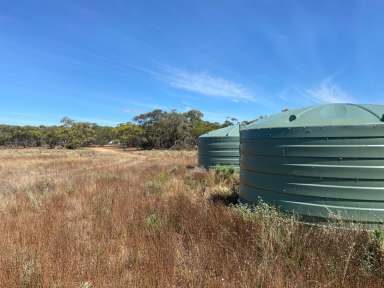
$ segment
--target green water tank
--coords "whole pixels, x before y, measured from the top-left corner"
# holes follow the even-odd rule
[[[384,222],[384,105],[326,104],[295,110],[287,111],[270,116],[242,128],[240,132],[241,151],[240,162],[240,197],[242,201],[254,203],[261,199],[265,202],[276,205],[285,211],[316,218],[337,218],[349,221],[380,223]]]
[[[216,166],[229,166],[238,169],[239,165],[239,144],[240,146],[239,137],[239,125],[233,125],[227,127],[212,131],[208,133],[201,135],[198,140],[198,155],[199,165],[207,169],[212,168]]]

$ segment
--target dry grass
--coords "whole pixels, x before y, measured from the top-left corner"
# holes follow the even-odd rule
[[[382,287],[384,283],[384,262],[381,234],[364,231],[333,229],[304,226],[291,218],[283,216],[265,205],[260,205],[254,212],[245,207],[226,205],[231,202],[231,193],[237,188],[237,177],[229,177],[188,168],[196,163],[194,152],[142,151],[125,152],[102,150],[58,151],[29,149],[25,150],[0,150],[0,287],[240,287]]]

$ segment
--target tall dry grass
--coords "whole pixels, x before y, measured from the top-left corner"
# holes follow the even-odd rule
[[[191,167],[196,164],[194,153],[161,151],[131,152],[87,150],[73,151],[28,150],[0,151],[1,202],[0,209],[0,287],[231,287],[382,287],[384,283],[384,253],[381,233],[361,230],[351,230],[305,226],[265,205],[260,205],[253,211],[244,206],[232,205],[238,182],[237,176],[209,173]]]

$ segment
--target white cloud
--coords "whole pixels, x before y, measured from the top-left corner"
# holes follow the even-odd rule
[[[131,108],[126,108],[122,110],[122,112],[127,113],[142,113],[145,111],[141,109]]]
[[[355,99],[333,81],[332,77],[329,77],[323,80],[322,80],[319,86],[312,89],[309,89],[306,91],[312,99],[313,101],[323,103],[344,103],[342,102],[350,103],[355,102]]]
[[[128,107],[123,109],[123,112],[128,113],[136,113],[141,112],[139,113],[145,112],[145,108],[147,111],[148,109],[153,110],[157,109],[166,110],[170,110],[169,107],[162,105],[145,102],[136,101],[134,100],[124,99],[124,102],[129,104],[130,106],[134,106],[132,107]]]
[[[255,97],[242,85],[238,83],[211,75],[207,73],[195,73],[173,68],[166,68],[159,75],[160,79],[166,82],[172,87],[209,96],[216,97],[226,98],[236,102],[255,102]]]

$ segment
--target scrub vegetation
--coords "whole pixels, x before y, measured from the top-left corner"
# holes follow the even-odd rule
[[[178,112],[174,110],[169,112],[158,109],[153,111],[141,114],[133,118],[133,122],[121,123],[115,127],[103,126],[88,122],[77,122],[67,117],[63,118],[58,126],[22,126],[0,125],[0,146],[13,147],[46,147],[50,148],[61,147],[69,149],[73,149],[95,145],[104,145],[112,143],[120,144],[121,147],[134,147],[146,149],[184,149],[193,148],[196,144],[198,137],[204,133],[236,123],[238,121],[233,118],[227,120],[223,123],[211,122],[203,120],[203,113],[197,110],[192,110],[185,112]]]
[[[194,151],[126,151],[109,148],[89,148],[76,150],[21,149],[13,150],[0,150],[0,287],[236,287],[384,287],[384,238],[382,232],[332,227],[325,228],[301,224],[295,218],[282,215],[276,210],[262,203],[253,210],[236,203],[239,179],[235,172],[222,169],[218,172],[209,172],[196,168],[196,156]]]

